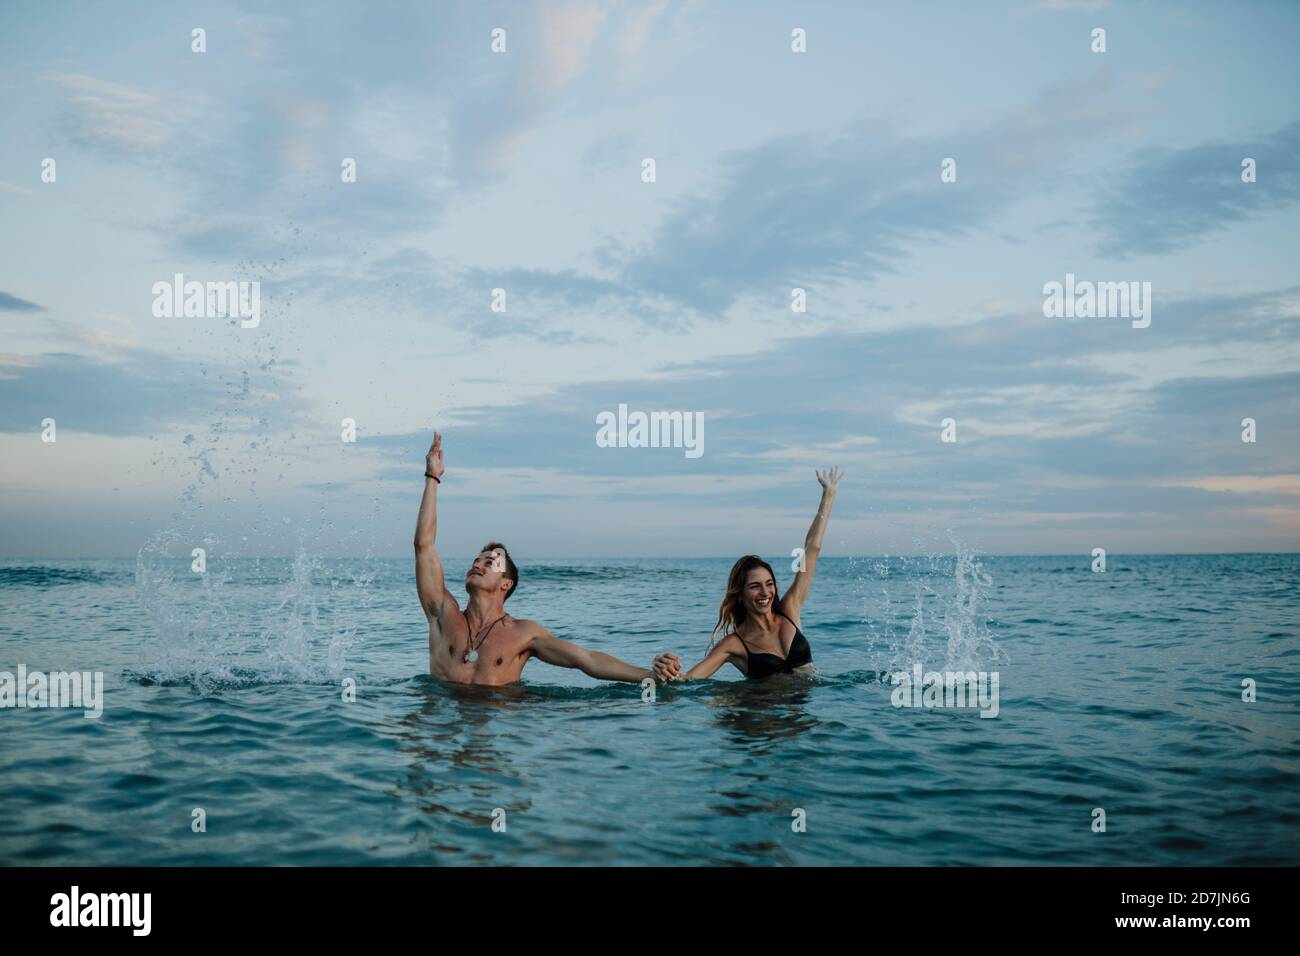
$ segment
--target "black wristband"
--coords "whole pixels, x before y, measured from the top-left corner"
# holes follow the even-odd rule
[[[427,478],[432,478],[436,482],[440,484],[441,483],[440,479],[436,476],[431,474],[426,471],[425,476]]]

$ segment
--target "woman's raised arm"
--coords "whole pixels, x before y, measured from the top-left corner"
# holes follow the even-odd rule
[[[837,466],[824,471],[818,469],[815,473],[822,488],[822,494],[818,509],[805,539],[802,569],[797,572],[791,585],[781,600],[782,611],[796,623],[810,588],[832,506],[843,473]]]

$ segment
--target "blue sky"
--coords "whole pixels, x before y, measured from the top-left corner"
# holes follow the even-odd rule
[[[828,554],[914,553],[950,536],[990,554],[1297,550],[1300,545],[1300,217],[1300,7],[1287,3],[594,3],[4,5],[0,10],[0,329],[0,556],[130,555],[163,529],[236,553],[408,553],[431,430],[446,435],[441,534],[445,552],[465,555],[495,537],[525,556],[782,555],[799,544],[818,497],[813,468],[838,463],[847,471],[827,540]],[[261,282],[261,324],[152,316],[152,285],[173,277]],[[705,455],[688,460],[679,449],[597,448],[595,416],[618,407],[704,413]],[[1066,277],[1152,283],[1153,321],[1044,318],[1042,286]],[[791,288],[807,289],[808,312],[791,312]],[[339,441],[342,418],[358,422],[358,442]],[[340,182],[342,159],[357,160],[357,182]],[[1241,182],[1242,158],[1257,160],[1258,181]],[[807,53],[790,52],[793,28],[807,31]],[[939,181],[944,158],[957,160],[957,182]],[[506,289],[507,312],[490,310],[491,289]],[[40,441],[44,418],[57,421],[58,442]],[[206,30],[207,53],[191,52],[193,28]],[[489,49],[495,27],[506,29],[507,53]],[[946,417],[957,420],[957,442],[939,441]],[[1245,417],[1257,420],[1258,441],[1240,441]],[[1091,51],[1093,28],[1106,29],[1107,52]],[[43,159],[57,161],[57,182],[41,182]],[[643,158],[655,158],[657,181],[641,182]]]

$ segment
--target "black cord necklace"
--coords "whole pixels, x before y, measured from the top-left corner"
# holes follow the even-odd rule
[[[478,657],[478,653],[477,648],[482,646],[490,634],[492,629],[509,615],[504,614],[486,628],[486,633],[482,630],[478,633],[482,635],[481,641],[476,637],[471,639],[467,645],[467,649],[462,661],[468,663],[473,663],[477,661]]]

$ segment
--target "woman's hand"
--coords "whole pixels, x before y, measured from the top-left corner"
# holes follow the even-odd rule
[[[677,655],[665,652],[658,655],[653,659],[652,668],[656,680],[662,684],[677,679],[681,669],[681,662]]]
[[[838,484],[843,476],[842,470],[837,467],[833,467],[824,471],[820,470],[814,471],[819,482],[822,486],[825,494],[832,497],[836,494]]]

